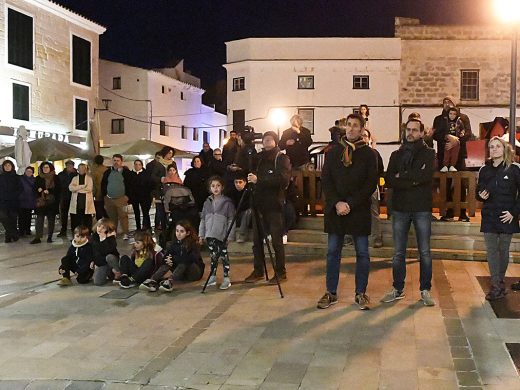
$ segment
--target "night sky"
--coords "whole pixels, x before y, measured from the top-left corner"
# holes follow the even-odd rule
[[[106,27],[107,31],[100,38],[100,54],[102,58],[145,68],[161,67],[174,64],[176,59],[185,59],[185,68],[201,79],[203,88],[207,88],[217,80],[225,78],[225,42],[248,37],[332,37],[393,36],[394,16],[419,17],[422,23],[437,24],[477,24],[493,22],[494,17],[490,9],[490,0],[324,0],[320,1],[298,0],[181,0],[54,0],[58,3]]]

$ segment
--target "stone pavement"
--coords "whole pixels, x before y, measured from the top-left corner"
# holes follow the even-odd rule
[[[434,260],[433,294],[438,303],[435,307],[425,307],[419,302],[417,261],[412,259],[408,266],[406,298],[393,304],[380,304],[379,299],[390,287],[391,271],[389,259],[373,259],[368,292],[372,299],[370,311],[361,313],[353,303],[353,259],[345,259],[340,282],[340,303],[326,310],[317,310],[314,306],[324,291],[324,258],[291,258],[288,262],[289,281],[283,284],[285,299],[280,299],[277,288],[260,283],[253,286],[236,283],[226,292],[210,287],[205,295],[200,294],[200,283],[179,285],[172,295],[138,292],[127,299],[110,299],[101,297],[117,287],[76,286],[64,288],[56,287],[58,259],[64,254],[65,247],[61,242],[31,246],[26,238],[19,244],[0,244],[0,389],[110,389],[218,389],[222,390],[363,389],[520,389],[520,379],[504,346],[504,342],[520,342],[520,320],[496,319],[475,276],[489,274],[485,263]],[[241,281],[251,270],[250,257],[232,257],[231,277],[235,281]],[[511,264],[508,275],[520,277],[520,265]],[[128,253],[129,244],[120,242],[121,253]]]

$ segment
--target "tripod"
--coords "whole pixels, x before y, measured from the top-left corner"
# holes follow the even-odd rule
[[[248,183],[243,193],[237,206],[237,210],[240,210],[245,198],[246,193],[251,193],[251,205],[257,230],[261,236],[263,242],[266,246],[268,251],[270,260],[281,299],[284,297],[275,267],[274,259],[269,236],[265,234],[263,220],[261,213],[259,212],[254,204],[254,188],[252,183]],[[201,292],[201,293],[205,293],[210,277],[215,273],[218,265],[218,261],[211,264],[210,272]],[[232,222],[229,226],[223,241],[227,247],[227,242],[233,226],[237,221],[239,213],[237,211],[234,216]],[[266,280],[267,282],[269,280],[266,261],[264,256],[263,263]]]

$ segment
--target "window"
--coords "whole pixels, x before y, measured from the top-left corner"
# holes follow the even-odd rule
[[[314,134],[314,109],[310,108],[311,109],[307,108],[303,109],[298,109],[298,115],[300,115],[303,121],[303,127],[304,127],[310,130],[311,134]]]
[[[161,88],[162,94],[166,93],[165,92],[165,88],[163,85]]]
[[[29,16],[9,8],[8,11],[8,30],[7,34],[8,40],[8,63],[28,69],[33,70],[33,18]]]
[[[203,143],[210,143],[210,133],[206,131],[204,131],[203,134]]]
[[[240,91],[245,90],[245,77],[240,77],[236,78],[233,78],[233,91]]]
[[[17,119],[27,121],[29,121],[29,113],[30,89],[28,85],[24,85],[13,83],[13,119]]]
[[[186,139],[188,138],[187,135],[187,129],[183,124],[181,127],[181,137],[182,139]]]
[[[121,77],[114,77],[113,80],[113,90],[116,90],[121,89]]]
[[[73,35],[72,40],[72,64],[73,82],[79,84],[91,87],[91,43],[88,41],[77,36]]]
[[[479,100],[479,70],[461,70],[461,89],[460,96],[461,100]]]
[[[181,100],[185,100],[184,93],[182,92],[180,92],[180,98]]]
[[[369,89],[369,76],[367,75],[354,75],[353,78],[353,89]]]
[[[124,119],[112,119],[112,123],[111,132],[113,134],[124,134]]]
[[[219,141],[220,145],[223,145],[225,140],[227,136],[227,131],[223,129],[219,129]]]
[[[166,122],[164,121],[160,121],[160,135],[163,136],[167,136],[167,129]]]
[[[74,116],[75,120],[75,129],[87,131],[88,129],[88,101],[86,100],[75,98],[75,112]]]
[[[245,110],[233,110],[233,129],[238,132],[240,132],[244,130],[245,124]]]
[[[199,130],[196,128],[194,128],[193,131],[193,141],[198,141],[199,139]]]
[[[298,76],[298,89],[314,89],[314,76]]]

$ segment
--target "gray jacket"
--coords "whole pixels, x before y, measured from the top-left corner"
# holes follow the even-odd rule
[[[214,238],[223,241],[227,231],[233,220],[235,208],[231,199],[226,196],[220,196],[216,201],[211,194],[206,200],[203,207],[199,229],[199,236],[205,238]],[[234,225],[227,240],[232,242],[235,238],[235,226]]]

